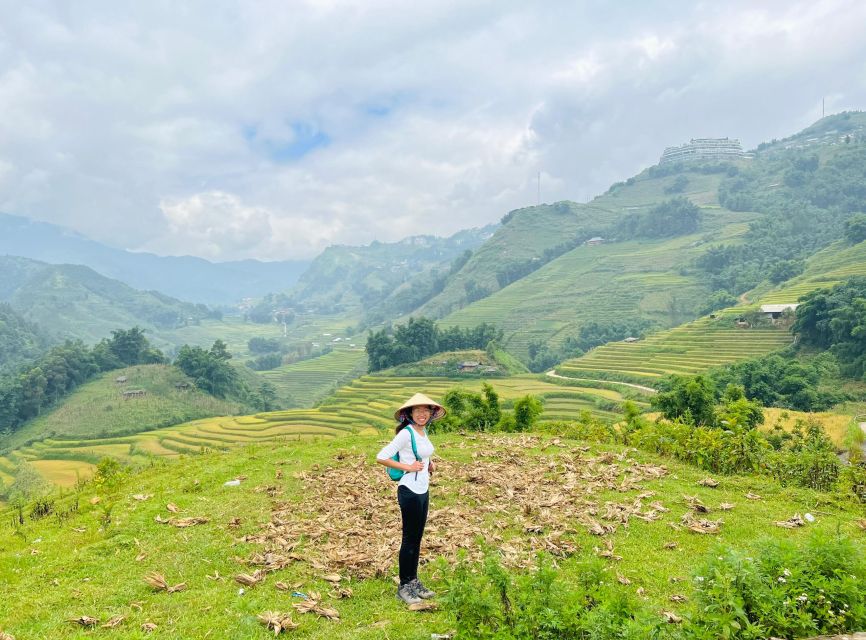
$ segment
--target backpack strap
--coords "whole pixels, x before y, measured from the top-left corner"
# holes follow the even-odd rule
[[[408,425],[404,428],[408,428],[410,432],[411,443],[413,452],[417,461],[422,460],[418,453],[416,443],[413,426]],[[425,434],[426,436],[426,429]]]

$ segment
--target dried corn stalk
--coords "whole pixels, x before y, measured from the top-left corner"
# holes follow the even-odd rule
[[[275,636],[279,635],[282,631],[296,629],[299,625],[292,620],[289,614],[271,611],[267,611],[258,616],[258,620],[270,630],[273,630]]]
[[[776,521],[774,524],[777,526],[791,529],[801,527],[805,525],[805,522],[800,514],[796,514],[788,519],[784,521]]]
[[[185,590],[187,586],[186,583],[181,583],[171,586],[170,587],[165,577],[161,574],[157,572],[152,572],[144,577],[144,581],[154,589],[158,591],[164,591],[168,593],[173,593]]]

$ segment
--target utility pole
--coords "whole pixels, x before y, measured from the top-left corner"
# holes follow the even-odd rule
[[[822,97],[822,120],[825,116],[825,99],[826,98]]]
[[[539,205],[540,207],[541,201],[541,172],[539,171],[537,175],[537,205]]]

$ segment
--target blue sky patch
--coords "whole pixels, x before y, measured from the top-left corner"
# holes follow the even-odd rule
[[[259,136],[258,128],[253,125],[248,125],[243,128],[243,136],[253,147],[267,155],[273,161],[279,163],[293,162],[302,158],[316,149],[326,146],[331,142],[331,137],[312,123],[304,122],[297,122],[289,124],[293,135],[290,140],[273,139]]]

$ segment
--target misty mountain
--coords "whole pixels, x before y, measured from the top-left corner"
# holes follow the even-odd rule
[[[54,339],[80,339],[91,344],[109,335],[112,330],[139,325],[152,333],[176,328],[212,316],[211,311],[205,305],[183,302],[155,291],[139,291],[119,281],[107,278],[84,266],[78,265],[54,265],[19,257],[0,256],[0,303],[8,303],[17,314],[28,322],[37,324]]]
[[[289,289],[308,266],[309,261],[289,261],[265,262],[250,260],[216,263],[192,256],[159,256],[148,253],[137,253],[108,246],[66,228],[18,216],[0,213],[0,254],[19,256],[53,264],[75,264],[87,266],[103,276],[122,281],[137,289],[157,290],[178,298],[214,305],[233,304],[246,297],[258,297],[270,291]]]

